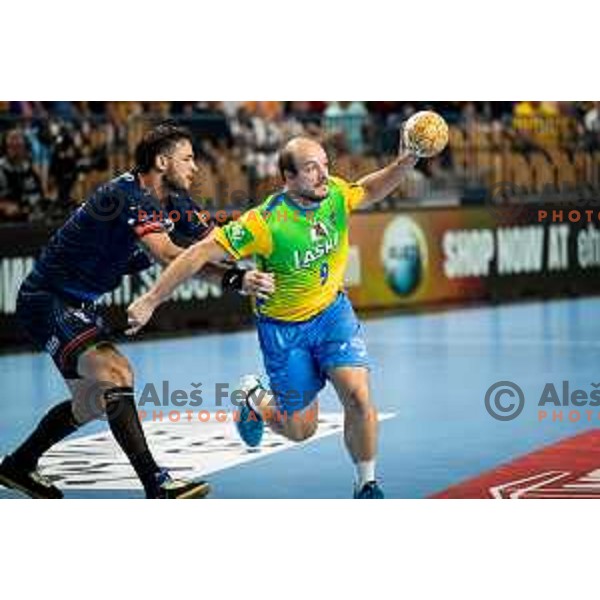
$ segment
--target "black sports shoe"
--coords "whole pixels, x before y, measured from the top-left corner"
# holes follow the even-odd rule
[[[211,487],[207,482],[203,481],[177,480],[172,478],[166,469],[161,469],[160,473],[156,475],[156,479],[157,487],[154,493],[147,493],[147,498],[164,499],[200,499],[206,497],[211,491]]]
[[[21,468],[12,460],[10,456],[6,456],[0,465],[0,485],[19,491],[34,499],[61,499],[64,497],[62,491],[52,484],[50,480],[42,475],[36,470],[31,471]]]

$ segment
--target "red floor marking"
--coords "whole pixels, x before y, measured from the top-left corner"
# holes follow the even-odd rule
[[[600,429],[586,432],[531,453],[467,481],[454,486],[433,496],[438,499],[491,499],[570,498],[568,499],[600,498]]]

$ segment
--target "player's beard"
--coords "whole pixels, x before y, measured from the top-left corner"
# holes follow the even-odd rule
[[[166,191],[175,193],[188,192],[189,188],[184,181],[183,176],[180,180],[175,176],[166,172],[163,177],[163,185]]]
[[[319,194],[314,191],[314,189],[304,189],[298,191],[298,198],[308,203],[320,204],[326,199],[329,194],[329,190],[324,194]],[[320,184],[318,187],[324,184]]]

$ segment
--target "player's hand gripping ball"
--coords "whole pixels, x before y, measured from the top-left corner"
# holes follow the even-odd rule
[[[411,153],[420,158],[428,158],[433,157],[441,153],[447,146],[449,139],[449,133],[448,126],[443,118],[437,113],[430,111],[420,111],[411,116],[405,124],[403,133],[405,146]]]

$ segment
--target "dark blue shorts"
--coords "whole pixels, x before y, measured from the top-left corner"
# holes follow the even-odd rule
[[[276,397],[280,409],[293,413],[305,409],[325,386],[328,370],[338,367],[362,367],[369,368],[370,364],[362,329],[349,300],[345,294],[340,294],[335,302],[320,314],[305,322],[293,323],[261,317],[256,321],[265,368],[269,377],[271,389]]]
[[[111,341],[110,333],[98,311],[98,307],[91,303],[82,303],[72,302],[32,282],[33,277],[29,276],[23,283],[19,291],[16,316],[30,339],[38,350],[44,350],[50,354],[59,370],[65,379],[78,379],[77,362],[80,355],[88,349],[100,343]]]

